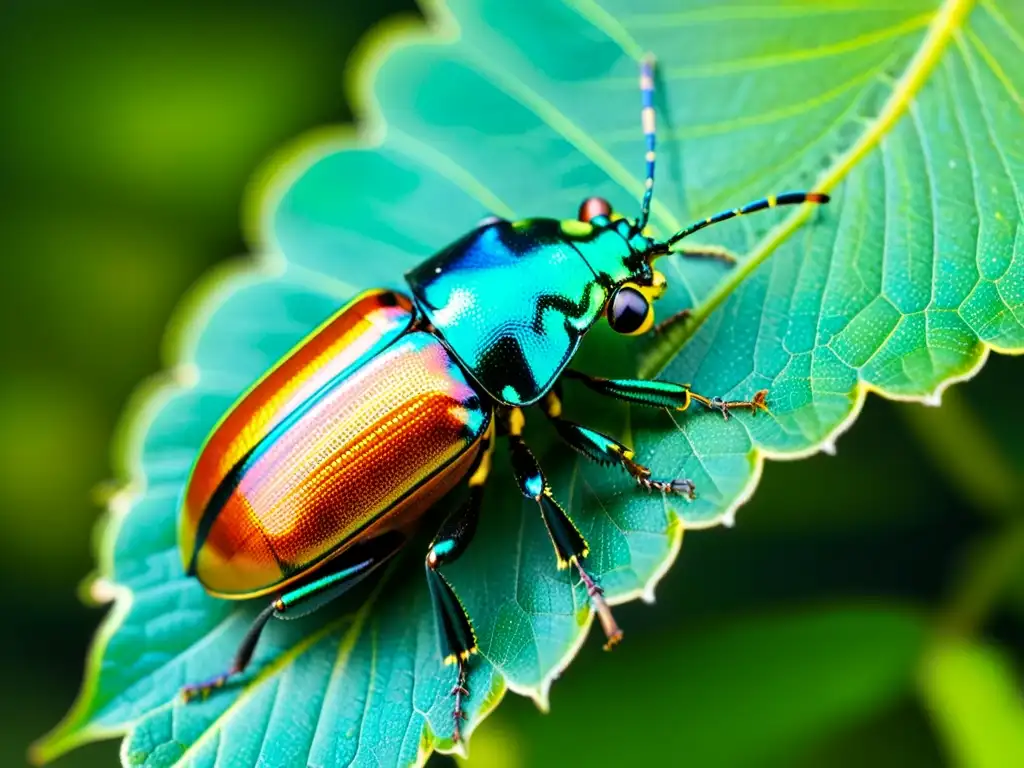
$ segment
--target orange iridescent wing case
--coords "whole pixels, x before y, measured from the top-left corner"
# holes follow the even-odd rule
[[[374,291],[355,298],[245,394],[207,440],[188,483],[180,526],[180,539],[185,563],[211,593],[229,597],[252,597],[279,589],[341,551],[360,534],[377,534],[407,526],[459,480],[476,458],[476,446],[491,416],[436,336],[410,330],[414,315],[408,299],[392,292]]]

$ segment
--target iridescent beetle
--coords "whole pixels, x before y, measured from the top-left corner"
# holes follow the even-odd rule
[[[635,336],[653,328],[652,302],[663,294],[667,281],[651,264],[685,237],[713,223],[779,205],[828,202],[825,194],[791,193],[769,197],[700,221],[659,242],[645,235],[654,184],[655,126],[652,61],[641,63],[642,123],[646,141],[646,188],[639,219],[612,218],[609,203],[596,197],[585,201],[576,220],[532,219],[515,222],[491,219],[406,274],[410,295],[380,289],[356,297],[273,368],[240,399],[209,436],[192,470],[183,501],[179,537],[185,568],[213,595],[231,600],[273,596],[254,622],[226,673],[183,690],[186,700],[206,694],[245,669],[268,619],[303,616],[332,600],[383,565],[403,547],[419,516],[463,480],[469,485],[468,500],[445,521],[424,556],[443,660],[458,665],[454,696],[455,740],[459,740],[469,656],[477,649],[471,622],[441,567],[461,556],[475,532],[496,436],[507,438],[514,475],[522,495],[536,502],[551,538],[558,567],[575,567],[612,646],[622,637],[599,587],[584,568],[588,544],[549,489],[543,471],[522,438],[525,406],[539,405],[564,441],[592,461],[620,466],[644,489],[693,497],[694,486],[688,479],[656,479],[621,442],[563,418],[555,384],[568,377],[612,398],[643,405],[684,410],[694,401],[727,417],[731,409],[766,409],[764,390],[747,401],[725,401],[692,392],[688,386],[657,381],[597,379],[567,368],[586,332],[604,315],[614,331]]]

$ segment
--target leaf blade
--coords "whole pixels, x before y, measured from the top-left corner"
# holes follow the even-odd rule
[[[669,264],[668,308],[696,305],[695,331],[643,350],[640,366],[723,396],[771,387],[774,418],[720,420],[712,414],[660,415],[625,409],[598,414],[606,429],[628,440],[658,474],[697,478],[702,498],[688,506],[637,499],[627,481],[568,460],[550,445],[542,452],[550,477],[592,545],[591,565],[613,602],[648,596],[677,555],[684,528],[727,522],[756,484],[763,457],[802,456],[829,444],[855,417],[868,390],[920,399],[975,371],[991,348],[1017,352],[1024,344],[1020,176],[1020,102],[993,110],[992,92],[1020,93],[1012,68],[999,65],[999,53],[1019,49],[1021,20],[1011,21],[993,2],[915,2],[885,13],[817,9],[804,17],[785,10],[693,5],[681,15],[635,14],[622,3],[526,1],[514,13],[508,4],[456,0],[428,5],[437,37],[388,44],[388,56],[365,68],[358,101],[369,106],[365,140],[322,136],[295,155],[264,209],[263,243],[286,256],[267,286],[204,300],[192,327],[206,329],[186,355],[199,382],[159,405],[166,409],[147,422],[153,456],[133,468],[145,496],[122,500],[126,515],[109,536],[103,572],[124,595],[96,649],[80,707],[48,747],[50,756],[89,736],[134,728],[125,757],[165,765],[184,756],[198,764],[217,759],[224,738],[259,759],[265,746],[254,738],[275,724],[277,692],[298,668],[311,687],[337,637],[297,664],[275,668],[273,660],[330,625],[314,623],[273,632],[258,661],[272,672],[236,709],[265,725],[249,730],[208,711],[149,705],[228,659],[246,618],[182,582],[161,597],[153,585],[175,569],[172,498],[205,431],[239,391],[339,303],[361,287],[401,285],[401,273],[485,214],[571,213],[580,199],[595,194],[633,206],[641,190],[635,83],[637,52],[661,49],[665,132],[654,223],[663,232],[734,199],[816,179],[838,192],[832,208],[723,224],[722,243],[747,258],[724,282],[716,265]],[[551,681],[576,653],[592,622],[583,591],[553,569],[550,547],[535,509],[507,492],[492,501],[475,545],[450,573],[474,618],[483,650],[470,682],[486,693],[472,703],[471,729],[509,687],[545,703]],[[359,758],[365,743],[380,743],[388,758],[415,764],[451,741],[422,583],[410,582],[376,606],[353,645],[358,661],[335,687],[366,692],[361,711],[336,692],[308,698],[349,726],[342,732],[304,721],[304,738],[286,744],[323,760]],[[160,607],[176,600],[195,606],[203,620],[182,634],[169,672],[127,654]],[[374,682],[377,638],[393,651],[386,663],[409,654],[408,632],[416,634],[414,678],[426,705],[389,711]],[[962,208],[947,190],[970,181],[977,226],[950,231]],[[931,223],[909,219],[914,183],[927,174]],[[960,126],[961,146],[931,145],[927,126],[944,121]],[[629,372],[634,362],[598,331],[596,343],[615,351],[603,361]],[[189,641],[217,627],[213,647],[189,654]],[[393,605],[412,610],[415,627],[398,625]],[[862,111],[877,113],[867,130],[857,132]],[[154,599],[127,607],[129,589]],[[511,488],[507,470],[497,470],[493,485]],[[680,164],[682,154],[700,156],[700,164]],[[390,737],[405,718],[400,743]],[[792,77],[812,65],[814,77]]]

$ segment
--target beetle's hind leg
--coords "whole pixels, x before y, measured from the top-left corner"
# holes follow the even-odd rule
[[[515,408],[508,413],[507,428],[511,460],[517,483],[524,496],[537,502],[554,548],[558,567],[562,569],[572,566],[576,568],[584,585],[607,638],[605,649],[609,650],[621,640],[622,634],[603,595],[603,591],[585,569],[582,562],[590,552],[586,540],[561,506],[554,498],[538,462],[523,440],[522,433],[525,421],[521,409]]]
[[[405,542],[404,534],[392,532],[353,546],[311,577],[286,591],[260,612],[251,625],[238,649],[231,665],[225,672],[201,682],[183,687],[182,696],[186,703],[199,698],[205,698],[214,690],[222,687],[232,678],[243,673],[250,662],[261,634],[271,618],[292,619],[309,614],[346,592],[394,556]]]
[[[627,402],[654,407],[667,408],[682,411],[688,409],[692,402],[697,402],[710,410],[717,411],[727,420],[733,410],[748,409],[753,413],[769,410],[766,402],[767,390],[758,390],[750,400],[725,400],[720,397],[708,397],[692,391],[688,385],[653,380],[607,379],[590,376],[574,370],[567,370],[563,377],[578,380],[591,389],[603,395]]]
[[[251,659],[259,638],[268,621],[277,613],[276,601],[261,611],[251,625],[237,651],[231,666],[224,672],[201,682],[184,686],[181,691],[182,698],[187,703],[200,698],[206,699],[213,690],[223,687],[229,679],[242,673],[247,667]]]
[[[493,447],[494,420],[483,437],[479,458],[468,479],[469,496],[465,503],[446,519],[430,545],[425,560],[426,576],[437,623],[441,654],[445,664],[457,664],[457,677],[450,694],[454,697],[454,720],[453,741],[461,741],[461,725],[465,716],[462,706],[463,700],[469,696],[468,681],[468,660],[477,649],[476,640],[468,614],[450,583],[439,570],[441,566],[455,561],[466,550],[476,531],[483,498],[484,485],[489,474]]]
[[[694,497],[694,484],[690,479],[676,478],[670,480],[656,479],[649,468],[635,461],[634,452],[626,446],[610,437],[576,423],[563,418],[560,397],[553,391],[547,394],[541,404],[544,410],[561,438],[585,457],[599,464],[609,464],[621,466],[644,490],[679,494],[691,499]]]

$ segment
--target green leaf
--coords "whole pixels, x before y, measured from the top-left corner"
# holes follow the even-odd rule
[[[1024,764],[1024,702],[1021,697],[1020,675],[1015,672],[1009,659],[996,648],[968,640],[948,639],[939,643],[929,654],[921,674],[920,689],[953,764],[967,768],[985,768]]]
[[[757,481],[763,456],[796,457],[826,448],[855,416],[867,391],[936,401],[944,386],[977,370],[989,350],[1024,350],[1024,242],[1019,187],[1024,174],[1020,55],[1024,45],[1024,17],[1014,3],[916,0],[891,8],[848,5],[764,6],[678,0],[638,4],[624,0],[453,0],[425,6],[432,32],[394,28],[367,45],[353,90],[364,117],[360,133],[318,134],[273,163],[274,180],[247,219],[256,251],[282,254],[195,297],[173,350],[177,381],[141,395],[129,421],[125,473],[133,484],[114,499],[94,592],[119,596],[91,654],[83,694],[66,720],[35,752],[43,760],[91,738],[126,731],[125,762],[151,765],[300,760],[316,763],[420,763],[432,749],[451,750],[451,669],[440,666],[417,549],[364,603],[351,599],[306,621],[272,624],[247,677],[206,702],[186,708],[174,698],[181,685],[222,669],[258,607],[214,601],[182,573],[174,536],[177,499],[201,440],[234,398],[279,356],[361,287],[402,285],[402,272],[489,214],[571,216],[584,197],[600,194],[631,215],[642,192],[636,61],[647,49],[659,54],[660,164],[652,227],[664,235],[687,221],[771,192],[803,187],[832,191],[833,205],[748,216],[702,233],[702,243],[723,245],[741,257],[736,269],[672,258],[662,261],[671,285],[659,311],[695,307],[691,323],[652,343],[629,346],[598,329],[580,354],[581,364],[597,373],[639,372],[685,382],[710,395],[747,397],[767,387],[773,414],[756,418],[615,409],[567,389],[570,416],[621,436],[659,476],[694,478],[700,497],[692,504],[640,495],[625,477],[581,463],[533,423],[530,434],[553,483],[592,546],[587,563],[613,603],[650,596],[679,549],[684,528],[727,522]],[[549,686],[578,650],[592,622],[585,591],[555,561],[535,505],[521,504],[499,455],[477,541],[448,573],[474,620],[481,651],[470,675],[469,732],[510,688],[546,705]]]

